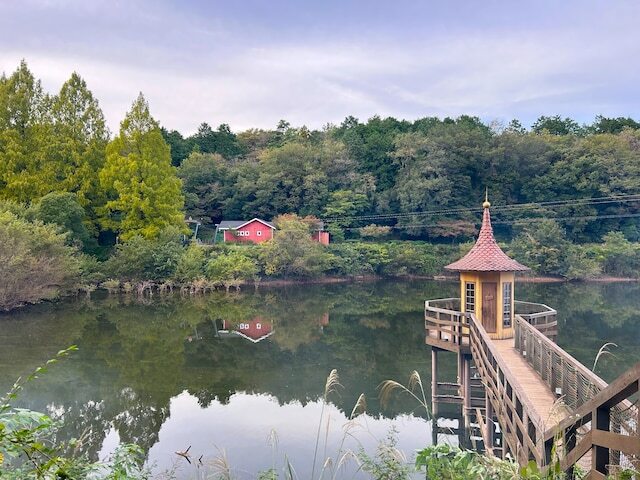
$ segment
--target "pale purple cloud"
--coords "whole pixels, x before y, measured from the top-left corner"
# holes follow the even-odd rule
[[[139,90],[146,93],[155,116],[167,127],[192,133],[203,120],[215,125],[226,121],[235,131],[252,127],[273,127],[280,118],[317,128],[351,114],[364,119],[376,114],[412,119],[425,115],[454,116],[464,113],[506,121],[516,116],[530,125],[538,115],[562,114],[587,123],[597,114],[640,117],[640,65],[637,61],[640,55],[640,4],[630,1],[502,2],[494,1],[421,2],[395,1],[323,2],[273,1],[222,2],[78,1],[33,0],[0,3],[0,70],[10,73],[23,57],[50,92],[57,90],[74,69],[84,77],[100,101],[113,130]]]

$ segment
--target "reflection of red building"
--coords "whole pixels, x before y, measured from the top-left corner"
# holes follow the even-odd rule
[[[273,325],[271,321],[263,319],[262,317],[256,317],[252,320],[243,322],[230,322],[226,320],[222,320],[222,329],[218,332],[225,333],[234,333],[256,343],[266,338],[274,333]]]

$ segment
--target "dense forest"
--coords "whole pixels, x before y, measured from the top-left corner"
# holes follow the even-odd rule
[[[242,281],[262,275],[284,276],[437,273],[445,258],[459,254],[458,245],[472,241],[478,227],[481,202],[488,188],[496,233],[511,253],[540,273],[579,278],[601,274],[633,276],[640,261],[640,207],[640,123],[632,119],[596,117],[588,126],[560,116],[542,116],[528,129],[516,121],[486,124],[476,117],[443,118],[425,117],[413,121],[374,117],[364,121],[349,116],[339,125],[328,124],[320,130],[292,126],[283,119],[273,130],[254,129],[235,133],[224,123],[215,129],[203,122],[194,135],[186,136],[154,119],[144,95],[138,95],[115,133],[109,131],[98,102],[83,79],[75,72],[56,94],[47,93],[23,61],[13,73],[0,77],[0,225],[2,276],[21,270],[23,276],[2,287],[6,295],[32,285],[32,276],[49,277],[42,287],[18,304],[52,296],[79,274],[90,274],[83,283],[92,284],[114,277],[119,280],[190,281],[207,275],[209,280],[227,277],[236,264],[245,266]],[[281,239],[270,247],[239,249],[216,247],[204,253],[184,246],[180,237],[189,235],[185,215],[202,221],[201,239],[211,243],[213,226],[222,219],[281,218]],[[312,217],[324,220],[334,245],[323,250],[305,243],[299,233]],[[0,305],[14,305],[0,297]]]
[[[596,203],[569,201],[634,194],[640,192],[640,123],[631,119],[598,117],[592,125],[580,126],[572,120],[558,117],[541,117],[528,131],[515,120],[505,126],[487,125],[475,117],[462,116],[456,119],[423,118],[413,121],[374,117],[363,123],[350,116],[339,126],[328,125],[321,131],[293,127],[283,120],[273,131],[253,130],[233,134],[224,123],[216,131],[204,122],[195,135],[185,138],[177,131],[163,129],[164,138],[171,145],[172,161],[182,179],[188,213],[210,224],[224,218],[272,217],[291,212],[331,219],[335,235],[357,236],[361,227],[371,224],[389,226],[395,236],[441,241],[446,238],[469,239],[474,235],[480,204],[487,186],[494,206],[561,201],[559,206],[536,205],[499,214],[504,239],[513,234],[513,220],[558,217],[570,240],[581,242],[598,241],[609,231],[622,230],[632,241],[640,238],[637,219],[625,215],[638,213],[638,200]],[[617,218],[584,218],[604,215]]]

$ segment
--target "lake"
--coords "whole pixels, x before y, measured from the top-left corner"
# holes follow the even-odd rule
[[[374,453],[378,443],[394,431],[398,446],[411,462],[414,451],[432,442],[432,423],[417,401],[399,393],[383,406],[378,399],[378,385],[388,378],[406,383],[413,369],[420,373],[428,395],[430,388],[430,351],[424,344],[423,301],[429,299],[458,296],[458,283],[416,280],[258,288],[230,294],[216,293],[198,297],[158,296],[146,300],[97,292],[91,297],[29,307],[0,317],[0,391],[7,392],[17,377],[27,374],[68,345],[77,344],[80,350],[26,387],[17,404],[64,418],[61,438],[82,438],[85,451],[94,459],[106,457],[120,441],[141,444],[157,471],[176,468],[179,478],[198,478],[215,458],[224,456],[237,478],[255,478],[257,471],[282,467],[286,455],[300,478],[310,478],[315,448],[318,443],[316,475],[326,457],[334,458],[343,439],[347,448]],[[559,344],[590,368],[598,351],[606,341],[618,344],[597,363],[596,372],[608,381],[640,360],[640,285],[633,283],[517,284],[515,299],[544,303],[558,310]],[[336,368],[342,387],[330,395],[324,411],[322,399],[328,373]],[[350,421],[352,410],[361,393],[366,397],[366,413]],[[455,377],[454,356],[443,368],[445,376]],[[189,447],[193,465],[174,454]],[[357,467],[351,461],[343,475],[351,479]],[[455,426],[455,419],[440,422]],[[200,455],[205,466],[196,467]],[[444,441],[457,442],[455,435]]]

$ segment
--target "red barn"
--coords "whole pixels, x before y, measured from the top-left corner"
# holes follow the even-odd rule
[[[217,226],[217,230],[223,232],[223,242],[248,242],[259,243],[267,241],[273,238],[273,234],[275,229],[274,225],[258,218],[247,221],[222,221]]]
[[[249,340],[256,343],[268,337],[274,332],[272,322],[259,317],[255,317],[254,320],[236,323],[223,320],[222,325],[222,330],[219,330],[220,333],[227,333],[232,332]]]

